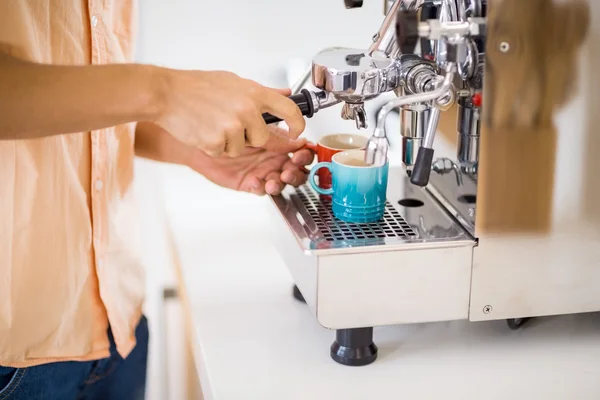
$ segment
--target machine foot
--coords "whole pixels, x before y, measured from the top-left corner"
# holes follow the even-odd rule
[[[306,303],[305,299],[296,285],[294,285],[293,290],[293,295],[295,299],[301,302]]]
[[[364,366],[372,363],[377,359],[378,349],[373,340],[373,327],[367,328],[344,329],[336,331],[336,339],[331,347],[330,352],[332,359],[341,364],[349,366]]]
[[[519,329],[526,323],[531,319],[529,318],[517,318],[513,319],[507,319],[507,323],[508,327],[512,330],[517,330]]]

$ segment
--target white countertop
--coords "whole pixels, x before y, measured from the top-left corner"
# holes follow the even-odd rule
[[[254,399],[267,400],[300,399],[323,400],[340,399],[600,399],[600,314],[590,314],[543,318],[531,321],[522,331],[509,331],[505,321],[478,323],[463,321],[375,328],[374,339],[379,348],[379,359],[367,367],[348,367],[337,364],[329,357],[329,348],[334,338],[334,332],[322,328],[302,304],[293,299],[291,277],[268,237],[266,215],[267,199],[220,189],[190,171],[174,168],[163,174],[167,214],[179,253],[184,284],[189,301],[187,312],[195,331],[196,358],[205,398],[223,400]]]

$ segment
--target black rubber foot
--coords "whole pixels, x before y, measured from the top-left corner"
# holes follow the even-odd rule
[[[305,299],[296,285],[294,285],[293,290],[293,295],[295,299],[303,303],[306,303]]]
[[[378,349],[373,340],[373,328],[357,328],[355,329],[345,329],[336,331],[336,340],[332,345],[330,351],[331,358],[340,364],[348,366],[364,366],[372,363],[377,359]]]
[[[517,330],[519,329],[531,319],[532,318],[517,318],[515,319],[507,319],[507,323],[508,327],[512,330]]]

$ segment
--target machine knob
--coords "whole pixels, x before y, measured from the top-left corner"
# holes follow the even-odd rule
[[[363,3],[363,0],[344,0],[345,6],[348,9],[358,8],[362,7]]]
[[[397,43],[400,49],[401,54],[411,54],[413,53],[420,38],[418,29],[419,27],[419,18],[417,12],[399,9],[396,20],[396,33]]]
[[[471,100],[474,107],[481,107],[482,105],[482,97],[481,93],[475,93],[472,97],[472,99]]]

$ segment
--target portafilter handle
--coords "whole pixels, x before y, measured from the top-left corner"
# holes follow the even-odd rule
[[[304,117],[311,118],[316,111],[315,103],[313,100],[313,96],[311,92],[307,89],[303,89],[300,93],[287,97],[290,99],[297,105],[301,112]],[[263,113],[262,116],[266,124],[272,124],[277,123],[282,121],[282,119],[271,114],[267,113]]]
[[[298,106],[303,116],[310,118],[317,112],[322,109],[327,108],[340,103],[340,100],[336,99],[333,95],[324,91],[320,91],[314,92],[307,89],[303,89],[298,93],[288,97],[290,99]],[[269,113],[263,113],[262,116],[266,124],[272,124],[282,122],[282,119]]]

